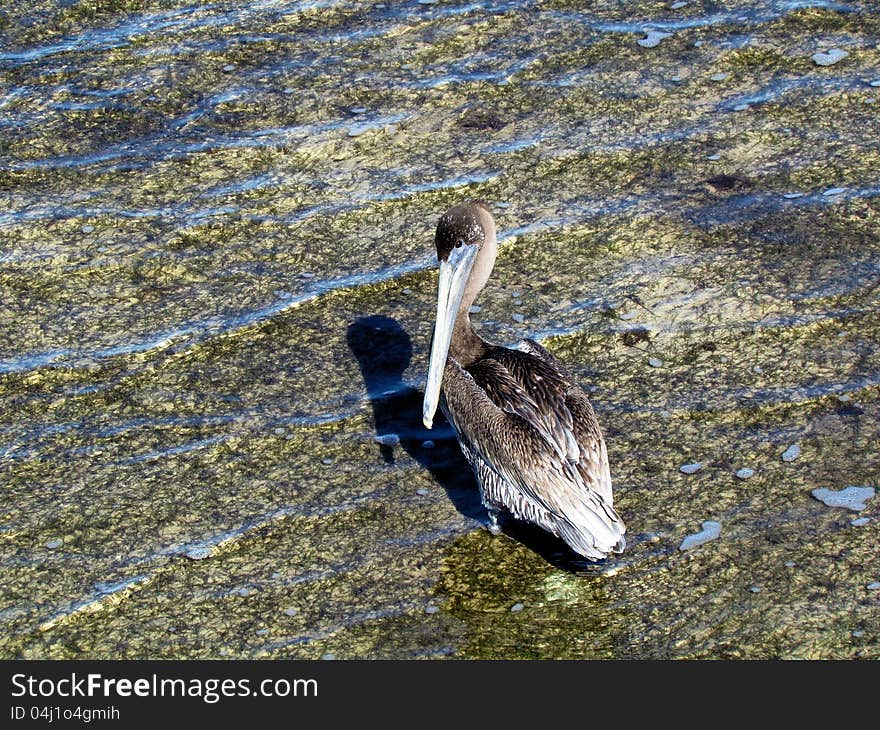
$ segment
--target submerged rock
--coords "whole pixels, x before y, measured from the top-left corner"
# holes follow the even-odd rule
[[[652,48],[659,45],[660,41],[672,35],[673,34],[660,31],[647,31],[646,37],[637,40],[638,45],[645,48]]]
[[[830,489],[824,488],[813,489],[811,493],[813,497],[831,507],[841,507],[856,511],[864,510],[867,502],[875,496],[875,489],[872,487],[864,487],[850,486],[838,491]]]
[[[702,530],[698,533],[689,535],[684,539],[678,549],[684,551],[697,547],[705,543],[716,539],[720,536],[721,524],[715,521],[704,521],[702,524]]]
[[[835,48],[833,48],[826,52],[818,52],[812,55],[811,58],[818,66],[830,66],[845,58],[849,55],[848,52]]]

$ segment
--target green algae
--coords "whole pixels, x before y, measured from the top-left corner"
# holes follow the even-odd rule
[[[539,658],[878,658],[875,537],[878,505],[869,501],[861,527],[848,510],[827,508],[809,495],[814,488],[880,484],[877,289],[876,116],[869,80],[878,78],[877,13],[725,2],[726,19],[678,29],[653,50],[637,46],[638,27],[668,19],[667,3],[554,3],[447,14],[441,5],[408,13],[353,4],[173,26],[164,34],[139,30],[110,48],[84,46],[1,66],[4,121],[0,282],[0,471],[1,655],[6,657]],[[436,276],[430,262],[433,225],[443,209],[467,196],[489,200],[504,236],[496,270],[473,319],[487,337],[508,345],[524,335],[540,337],[589,389],[607,436],[618,505],[631,543],[619,562],[590,567],[561,563],[557,546],[526,530],[493,537],[478,525],[482,514],[454,440],[420,428],[419,389],[430,340]],[[181,9],[207,21],[212,10],[175,3],[88,2],[69,5],[19,3],[0,16],[4,48],[21,51]],[[722,522],[721,537],[690,552],[680,542],[709,519]],[[844,62],[820,69],[809,55],[834,44],[850,51]],[[803,454],[789,464],[780,455],[794,442]],[[702,8],[687,6],[676,16],[700,20]],[[375,435],[398,434],[399,445],[379,444]],[[739,113],[732,106],[755,95],[761,99]],[[678,468],[694,461],[704,466],[691,476]]]

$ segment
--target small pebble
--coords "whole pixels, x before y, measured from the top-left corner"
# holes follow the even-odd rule
[[[416,494],[420,496],[428,496],[430,492],[429,493],[429,489],[421,488],[416,490]]]
[[[59,539],[55,539],[46,543],[45,547],[49,549],[55,549],[59,547],[63,544],[63,541]]]
[[[750,468],[741,468],[735,472],[735,476],[739,479],[744,480],[748,479],[754,475],[755,471]]]
[[[863,517],[852,520],[850,523],[852,526],[859,527],[863,526],[871,521],[871,518],[867,517]]]
[[[729,78],[729,73],[722,72],[720,73],[716,73],[709,77],[711,81],[721,81],[725,80]]]
[[[299,273],[299,278],[309,279],[313,278],[317,275],[314,272],[306,271]]]
[[[870,81],[869,85],[872,87],[880,87],[880,79]]]
[[[438,606],[430,605],[425,608],[425,612],[428,614],[436,614],[440,610]]]
[[[687,4],[688,3],[680,0],[670,5],[670,9],[675,10],[680,9],[686,6]]]
[[[436,445],[434,441],[430,440],[426,440],[422,442],[421,446],[426,449],[431,449],[435,448]]]
[[[525,319],[524,315],[523,315],[519,313],[515,313],[511,315],[512,319],[518,323],[523,323]]]
[[[848,394],[841,394],[837,396],[837,400],[840,402],[845,403],[850,402],[851,398],[852,397]]]
[[[270,632],[268,628],[261,628],[256,631],[256,634],[262,636],[266,635]]]
[[[522,296],[522,292],[518,291],[514,291],[510,293],[513,298],[519,298]]]
[[[826,52],[818,52],[812,55],[811,58],[818,66],[830,66],[845,58],[849,55],[848,52],[835,48],[833,48]]]
[[[356,107],[349,110],[353,114],[362,114],[367,112],[369,110],[365,107]]]
[[[683,79],[683,77],[679,75],[675,75],[671,77],[670,76],[670,80],[674,82],[681,82]]]
[[[471,305],[469,308],[469,313],[477,313],[481,311],[482,307],[479,305]]]
[[[822,194],[824,196],[830,196],[839,194],[844,192],[847,189],[844,187],[836,187],[825,190]]]
[[[759,374],[763,373],[763,369],[761,368],[762,367],[757,365],[752,368],[753,372]]]
[[[801,447],[797,444],[790,445],[782,454],[781,459],[785,462],[791,462],[797,459],[801,454]]]
[[[717,154],[708,155],[706,158],[707,160],[716,161],[720,159],[722,155],[715,153]]]
[[[660,367],[664,364],[662,360],[656,357],[652,357],[648,359],[648,364],[652,367]]]
[[[751,587],[750,590],[753,593],[758,593],[761,591],[761,587],[756,585]]]
[[[321,656],[321,660],[326,660],[331,661],[336,659],[336,655],[333,653],[326,653]]]
[[[222,70],[227,73],[234,71],[237,67],[233,64],[228,64],[224,66]]]
[[[680,467],[680,472],[689,475],[694,474],[702,468],[703,464],[699,462],[694,463],[686,464]]]
[[[853,511],[860,511],[865,509],[867,502],[875,496],[875,489],[872,487],[849,486],[844,489],[837,491],[825,488],[815,489],[811,491],[812,496],[830,507],[840,507],[849,509]]]
[[[413,290],[410,288],[405,288],[401,291],[404,295],[408,295],[412,293]]]
[[[329,465],[333,463],[333,460],[329,458],[326,458],[322,459],[322,464],[327,465]]]
[[[721,524],[714,521],[703,521],[701,532],[690,535],[685,538],[678,549],[682,551],[688,550],[701,545],[712,540],[716,539],[720,536]]]
[[[746,103],[742,103],[734,106],[733,109],[735,111],[744,111],[750,109],[750,105]]]
[[[783,194],[783,197],[787,199],[794,199],[802,197],[805,195],[803,192],[792,192],[794,193],[789,193]]]
[[[619,315],[619,319],[627,321],[632,319],[636,317],[637,313],[634,309],[623,314]]]
[[[704,45],[704,41],[700,40],[694,42],[694,47],[698,48],[703,46]]]
[[[866,589],[874,591],[875,590],[880,590],[880,582],[873,582],[866,585]]]
[[[388,446],[393,448],[400,444],[400,437],[394,433],[389,433],[375,436],[374,441],[382,445]]]
[[[852,636],[856,638],[861,638],[865,635],[865,631],[863,630],[856,630],[852,631]]]
[[[275,571],[277,572],[273,572],[270,576],[271,579],[276,580],[282,577],[282,573]]]
[[[284,435],[286,432],[284,428],[279,427],[274,429],[274,433],[277,435]]]
[[[204,547],[195,547],[197,548],[192,548],[184,553],[185,557],[186,557],[192,560],[200,560],[208,558],[211,554],[210,548]]]
[[[284,614],[290,617],[294,616],[298,613],[298,609],[294,607],[291,607],[284,610]]]
[[[84,234],[88,234],[94,231],[94,226],[90,225],[86,225],[82,226],[81,230]]]
[[[518,612],[523,610],[524,608],[524,604],[518,602],[513,605],[510,609],[511,612]]]
[[[672,35],[673,34],[659,31],[647,31],[646,37],[637,40],[638,45],[645,48],[652,48],[659,45],[660,41]]]
[[[793,561],[786,561],[785,564],[785,566],[791,568],[796,566],[796,563]]]

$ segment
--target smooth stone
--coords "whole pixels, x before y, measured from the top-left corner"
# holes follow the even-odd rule
[[[646,37],[637,40],[638,45],[645,48],[652,48],[659,45],[660,41],[672,35],[673,34],[659,31],[647,31]]]
[[[734,106],[733,109],[735,111],[744,111],[750,109],[750,105],[746,103],[742,103]]]
[[[724,72],[716,73],[709,77],[711,81],[723,81],[729,78],[729,74]]]
[[[812,55],[811,58],[818,66],[831,66],[849,55],[848,52],[835,48],[833,48],[826,52],[818,52]]]
[[[481,311],[482,307],[478,305],[471,305],[469,308],[469,313],[477,313]]]
[[[55,549],[59,547],[63,544],[63,541],[59,539],[55,539],[46,543],[45,547],[49,549]]]
[[[258,629],[255,633],[258,635],[263,636],[268,634],[270,629],[266,628],[260,628],[262,629]]]
[[[856,638],[859,638],[863,637],[865,633],[864,630],[856,630],[852,631],[852,636]]]
[[[619,315],[619,319],[627,321],[632,319],[636,317],[637,313],[634,309],[623,314]]]
[[[741,468],[735,472],[735,476],[739,479],[744,480],[748,479],[754,475],[755,471],[750,468]]]
[[[720,160],[721,156],[721,155],[716,153],[716,154],[709,155],[705,158],[708,160],[715,161]]]
[[[515,313],[511,315],[512,319],[518,323],[523,323],[525,319],[524,315],[523,315],[519,313]]]
[[[710,521],[703,521],[701,532],[689,535],[684,539],[678,549],[684,551],[697,547],[708,542],[716,539],[720,536],[721,526],[720,522]]]
[[[880,582],[874,582],[867,584],[866,587],[869,590],[880,590]]]
[[[875,495],[875,489],[872,487],[849,486],[841,490],[835,490],[824,488],[815,489],[811,491],[812,496],[830,507],[840,507],[849,509],[855,511],[860,511],[865,509],[867,501],[871,500]]]
[[[836,187],[825,190],[822,194],[824,196],[830,196],[839,194],[844,192],[847,189],[844,187]]]
[[[524,608],[524,604],[518,602],[513,605],[510,609],[511,612],[518,612],[523,610]]]
[[[801,453],[801,447],[797,444],[790,445],[782,454],[781,459],[785,462],[791,462],[795,460],[800,457]]]
[[[329,458],[326,458],[322,459],[322,464],[327,465],[329,465],[333,463],[333,460]]]
[[[680,472],[690,475],[695,473],[701,469],[703,465],[700,461],[695,463],[686,464],[680,467]]]
[[[796,563],[793,561],[786,561],[785,564],[785,566],[790,568],[796,566]]]
[[[664,364],[662,360],[656,357],[652,357],[648,359],[648,364],[652,367],[660,367]]]
[[[331,661],[336,659],[336,655],[333,653],[326,653],[321,656],[321,660],[324,660]]]
[[[763,373],[763,370],[761,366],[755,365],[752,369],[755,373],[759,374]]]
[[[686,6],[687,4],[688,3],[680,0],[670,5],[670,9],[675,10],[680,9]]]
[[[429,491],[429,490],[424,488],[420,488],[416,490],[416,494],[420,496],[428,496],[430,492]]]
[[[81,231],[85,234],[93,233],[94,229],[95,231],[94,226],[90,225],[86,225],[82,226]]]
[[[870,87],[880,87],[880,79],[879,79],[869,82]]]
[[[871,517],[861,517],[851,521],[850,524],[855,527],[859,527],[863,526],[871,521]]]
[[[237,67],[233,64],[228,64],[224,66],[222,70],[227,73],[234,71]]]
[[[803,192],[794,192],[792,193],[787,193],[783,194],[783,197],[787,199],[794,199],[802,197],[805,195]]]
[[[430,605],[425,608],[425,612],[429,614],[436,614],[440,610],[437,606],[431,605]]]
[[[284,614],[291,617],[296,615],[299,611],[296,607],[291,607],[284,610]]]
[[[400,444],[400,436],[394,433],[389,433],[375,436],[374,441],[384,446],[395,447]]]
[[[759,586],[752,586],[749,590],[753,593],[758,593],[761,591],[761,587]]]

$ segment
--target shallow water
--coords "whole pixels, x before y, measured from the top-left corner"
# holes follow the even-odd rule
[[[857,513],[812,498],[813,488],[880,487],[880,149],[880,11],[866,2],[639,2],[213,2],[93,0],[71,4],[28,0],[0,10],[0,655],[7,657],[619,657],[880,658],[880,564],[876,556],[879,497]],[[574,564],[554,540],[516,524],[494,539],[448,425],[424,431],[419,410],[435,297],[432,231],[444,208],[467,197],[483,198],[496,212],[502,243],[495,272],[474,316],[484,336],[504,344],[538,337],[583,380],[606,431],[618,504],[631,544],[619,560],[595,566]],[[685,552],[678,547],[707,520],[722,524],[719,537]],[[810,58],[833,47],[849,54],[829,67]],[[671,33],[652,48],[637,44],[649,30]],[[780,457],[794,443],[802,450],[793,462]]]

